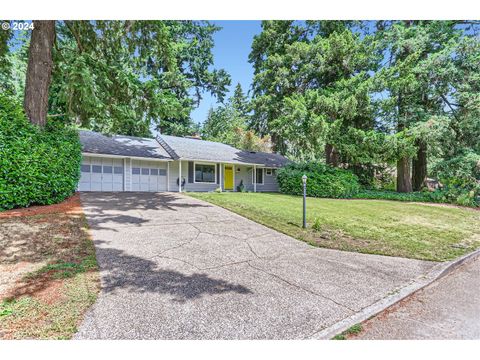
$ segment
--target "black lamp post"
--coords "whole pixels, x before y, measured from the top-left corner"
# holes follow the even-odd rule
[[[305,174],[302,176],[303,190],[303,228],[306,228],[306,187],[307,177]]]

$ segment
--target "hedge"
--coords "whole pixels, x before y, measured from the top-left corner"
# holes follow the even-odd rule
[[[478,207],[480,204],[480,199],[476,194],[474,190],[469,191],[459,187],[450,187],[446,186],[442,189],[436,190],[431,192],[427,191],[423,191],[407,193],[399,193],[392,191],[370,190],[364,190],[354,195],[353,198],[360,199],[369,199],[390,200],[412,202],[447,203],[470,207]]]
[[[0,94],[0,210],[37,205],[44,205],[60,202],[75,192],[80,177],[81,147],[77,131],[64,125],[49,121],[44,129],[39,128],[28,121],[20,104],[10,97],[4,94]]]
[[[360,190],[360,186],[357,176],[349,171],[329,166],[324,164],[311,162],[303,163],[291,163],[284,167],[278,170],[277,180],[279,185],[279,189],[283,194],[300,195],[303,193],[302,177],[304,174],[308,176],[307,185],[307,196],[316,197],[341,198],[350,198]]]

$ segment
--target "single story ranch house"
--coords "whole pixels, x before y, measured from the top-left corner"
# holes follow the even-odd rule
[[[238,150],[230,145],[187,137],[160,135],[155,139],[117,135],[107,136],[96,132],[81,130],[80,135],[83,159],[81,167],[81,177],[78,188],[79,191],[141,191],[150,192],[173,191],[212,191],[220,187],[224,191],[237,191],[242,183],[246,190],[256,192],[270,192],[279,191],[276,179],[276,170],[287,163],[288,159],[278,154]]]

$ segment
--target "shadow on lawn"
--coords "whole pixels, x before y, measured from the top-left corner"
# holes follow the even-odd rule
[[[135,293],[155,293],[168,294],[173,296],[172,301],[183,302],[204,296],[231,292],[242,294],[250,294],[253,292],[242,285],[234,284],[224,280],[213,278],[203,273],[184,274],[178,271],[169,269],[164,269],[158,264],[153,261],[135,256],[127,255],[122,251],[117,249],[113,249],[97,248],[97,257],[99,261],[102,273],[102,291],[109,293],[114,293],[118,290],[126,290]]]

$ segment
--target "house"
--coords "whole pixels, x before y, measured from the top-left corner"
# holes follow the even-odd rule
[[[118,135],[108,136],[91,131],[81,130],[80,135],[83,158],[81,168],[81,177],[78,188],[79,191],[149,191],[153,192],[170,191],[212,191],[220,187],[225,191],[237,191],[237,187],[242,183],[247,191],[270,192],[279,191],[275,171],[287,163],[288,159],[278,154],[238,150],[232,146],[221,143],[201,140],[196,138],[160,135],[155,139]]]

